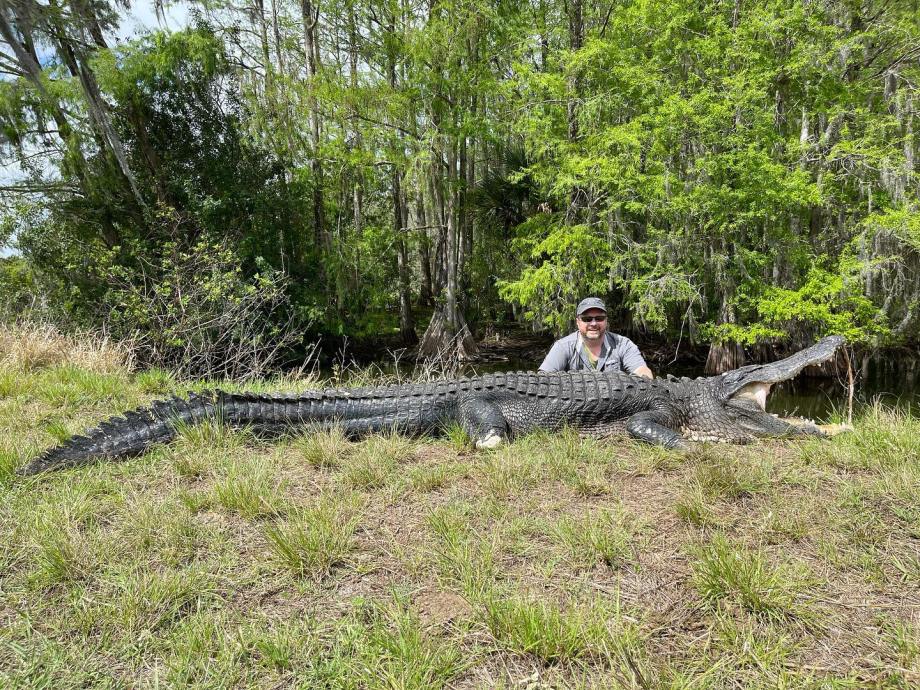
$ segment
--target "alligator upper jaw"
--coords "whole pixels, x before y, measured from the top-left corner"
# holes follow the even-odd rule
[[[828,336],[812,346],[783,359],[769,364],[749,366],[724,374],[722,380],[722,391],[725,399],[738,398],[746,398],[756,400],[761,408],[765,409],[766,397],[771,385],[793,378],[801,372],[805,367],[822,363],[833,358],[837,350],[846,342],[842,336]]]

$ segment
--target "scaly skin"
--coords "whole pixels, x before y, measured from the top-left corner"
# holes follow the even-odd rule
[[[601,434],[624,431],[636,439],[676,449],[687,449],[691,439],[742,443],[761,436],[784,437],[823,435],[816,427],[791,425],[763,411],[768,386],[796,376],[805,366],[829,360],[844,341],[834,335],[777,363],[745,367],[713,378],[652,380],[620,373],[598,374],[591,372],[509,373],[424,384],[315,391],[282,395],[212,392],[172,398],[112,419],[41,454],[19,470],[24,475],[82,465],[100,459],[113,459],[140,454],[153,445],[173,440],[179,428],[216,418],[233,427],[248,427],[261,434],[339,425],[350,438],[390,429],[413,435],[435,434],[453,422],[459,423],[479,447],[494,447],[511,437],[538,429],[557,430],[567,425],[585,433]]]

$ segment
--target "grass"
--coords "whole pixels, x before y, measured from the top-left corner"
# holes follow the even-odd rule
[[[716,534],[712,540],[696,549],[693,567],[693,579],[695,587],[705,602],[718,607],[724,604],[734,605],[751,614],[774,620],[797,618],[803,619],[810,613],[805,598],[812,583],[805,568],[785,563],[772,566],[763,551],[750,549],[730,542],[724,535]]]
[[[342,480],[347,487],[360,490],[373,490],[385,487],[395,480],[401,464],[405,463],[411,458],[415,446],[413,441],[397,434],[373,436],[357,445],[354,452],[343,461]]]
[[[74,366],[89,373],[121,372],[132,368],[134,361],[131,342],[115,342],[103,335],[87,333],[66,335],[53,326],[45,324],[21,324],[16,326],[0,325],[0,369],[28,371],[63,365]]]
[[[482,619],[498,644],[514,654],[532,656],[546,666],[590,658],[602,660],[615,654],[623,648],[639,648],[638,634],[634,625],[624,621],[617,611],[604,601],[599,599],[585,603],[571,602],[564,605],[518,593],[510,593],[499,591],[488,597],[483,605]]]
[[[445,640],[424,634],[420,629],[420,622],[405,603],[398,600],[388,606],[373,606],[366,614],[369,620],[363,633],[357,656],[363,663],[365,671],[362,685],[372,688],[400,688],[411,689],[444,688],[460,671],[464,665],[463,656],[459,648]]]
[[[603,564],[612,568],[618,568],[634,561],[638,538],[642,526],[635,517],[620,508],[613,510],[604,509],[577,516],[564,516],[551,527],[551,536],[564,550],[567,556],[575,567],[587,569],[597,564]]]
[[[716,511],[712,507],[710,499],[701,485],[697,481],[691,480],[686,486],[682,488],[680,496],[674,506],[675,513],[683,522],[696,527],[707,527],[719,524]]]
[[[456,588],[466,597],[476,600],[480,599],[491,589],[497,576],[496,563],[496,545],[488,536],[476,532],[469,523],[471,518],[470,505],[449,505],[432,512],[427,519],[428,526],[436,541],[425,550],[433,556],[435,571],[440,581],[451,587]]]
[[[740,461],[736,458],[719,457],[709,452],[701,452],[696,459],[697,463],[693,473],[693,481],[702,493],[709,499],[740,500],[765,491],[769,485],[772,469],[767,461],[750,462]]]
[[[149,636],[161,631],[167,631],[189,615],[214,608],[219,601],[220,596],[212,576],[198,566],[138,571],[127,574],[110,585],[112,597],[103,604],[106,609],[100,616],[102,626],[112,626],[118,635],[137,637]]]
[[[279,478],[269,460],[261,457],[256,457],[232,461],[226,474],[215,483],[212,493],[212,505],[237,514],[246,519],[265,518],[278,515],[284,512],[286,505],[284,493],[283,481]]]
[[[320,579],[329,575],[333,567],[343,563],[356,547],[354,536],[360,518],[355,514],[354,499],[338,496],[328,495],[317,499],[315,504],[292,513],[285,521],[266,527],[265,534],[269,547],[279,564],[299,576]]]
[[[910,688],[920,684],[920,635],[915,601],[920,600],[920,508],[920,434],[915,420],[877,406],[856,420],[856,431],[827,442],[772,442],[743,447],[704,447],[682,456],[620,440],[583,439],[570,431],[531,435],[495,451],[475,450],[456,428],[443,440],[412,440],[391,433],[352,443],[333,427],[272,444],[216,423],[188,427],[173,444],[135,459],[32,478],[17,477],[14,469],[57,440],[107,417],[190,387],[163,372],[134,373],[126,366],[24,355],[0,369],[0,688],[87,687],[580,688]],[[259,383],[262,388],[302,385],[291,381]]]
[[[323,469],[334,469],[340,467],[344,460],[352,454],[352,444],[347,440],[339,426],[331,429],[303,435],[296,439],[293,444],[305,462],[316,468]]]

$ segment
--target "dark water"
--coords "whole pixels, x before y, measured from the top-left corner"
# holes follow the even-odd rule
[[[874,362],[856,372],[854,400],[854,411],[863,406],[877,403],[884,406],[898,409],[920,418],[920,369],[916,361],[884,363]],[[809,417],[819,421],[831,421],[836,415],[838,419],[846,408],[847,400],[847,384],[846,379],[799,377],[794,380],[785,382],[774,388],[768,400],[767,410],[784,416],[797,415]]]

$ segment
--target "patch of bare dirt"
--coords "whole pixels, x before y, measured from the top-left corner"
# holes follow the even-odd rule
[[[466,599],[453,592],[433,590],[423,590],[415,595],[412,600],[412,608],[418,616],[423,627],[430,628],[441,627],[473,615],[473,609]]]

